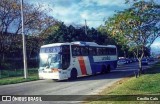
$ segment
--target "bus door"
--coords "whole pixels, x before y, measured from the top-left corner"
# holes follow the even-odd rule
[[[62,68],[63,70],[67,69],[70,65],[70,46],[68,45],[63,45],[62,48]]]

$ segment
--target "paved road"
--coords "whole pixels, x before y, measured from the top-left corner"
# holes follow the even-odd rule
[[[51,80],[43,80],[28,82],[16,84],[8,85],[4,85],[0,86],[0,95],[92,95],[96,94],[108,86],[110,86],[117,81],[121,79],[130,75],[133,75],[135,71],[136,71],[138,67],[137,68],[138,63],[133,63],[129,64],[120,66],[115,70],[110,72],[111,73],[101,75],[91,76],[80,78],[77,79],[73,81],[65,81],[55,82]],[[150,66],[154,63],[150,63],[150,65],[148,66],[143,67],[145,68]],[[47,102],[52,104],[54,102]],[[55,102],[58,103],[63,103],[61,102]],[[74,102],[68,102],[71,103],[76,103]],[[13,104],[13,103],[14,102],[10,103]],[[79,99],[81,98],[76,98]]]

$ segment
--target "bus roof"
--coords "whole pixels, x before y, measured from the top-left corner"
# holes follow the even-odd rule
[[[74,41],[76,42],[71,42],[72,44],[83,45],[95,46],[99,45],[97,43],[93,42],[88,42],[78,41]]]
[[[74,45],[87,46],[92,46],[105,47],[109,47],[116,48],[116,46],[114,45],[98,45],[97,43],[93,42],[86,42],[80,41],[76,41],[74,42],[68,43],[70,42],[64,43],[54,43],[41,46],[41,48],[48,47],[58,46],[65,45]]]
[[[41,48],[46,47],[58,46],[65,45],[70,45],[70,43],[51,43],[53,44],[49,44],[41,46]]]
[[[114,45],[107,45],[107,47],[111,47],[116,48],[116,46]]]

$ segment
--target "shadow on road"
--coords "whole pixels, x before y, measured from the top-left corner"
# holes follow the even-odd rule
[[[116,70],[109,73],[105,74],[99,74],[87,76],[77,78],[77,79],[72,80],[68,80],[58,81],[59,82],[68,82],[81,81],[94,80],[98,80],[113,79],[117,79],[126,77],[134,74],[134,71],[132,70]]]
[[[153,67],[146,70],[145,73],[146,74],[155,74],[160,73],[160,62],[157,62]]]
[[[136,63],[134,64],[130,64],[119,67],[115,70],[113,70],[109,73],[105,74],[99,74],[87,76],[77,78],[77,79],[72,80],[68,80],[58,81],[59,82],[67,82],[82,81],[95,80],[99,80],[112,79],[116,79],[123,78],[133,75],[134,77],[136,71],[137,72],[138,70],[138,64]],[[160,70],[155,70],[160,67],[160,64],[156,64],[153,68],[154,68],[154,70],[146,69],[148,68],[152,65],[156,63],[153,63],[148,66],[143,66],[143,67],[145,70],[145,74],[151,74],[160,73]]]

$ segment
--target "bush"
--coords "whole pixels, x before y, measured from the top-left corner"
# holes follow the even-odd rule
[[[19,59],[18,60],[10,59],[11,60],[6,60],[0,63],[0,69],[5,70],[12,70],[19,69],[23,69],[23,60]],[[35,68],[39,66],[39,62],[35,59],[31,59],[33,60],[27,60],[27,67],[30,68]]]
[[[0,66],[2,67],[0,67],[2,70],[6,70],[14,68],[12,67],[14,66],[10,63],[4,62],[2,62]]]

